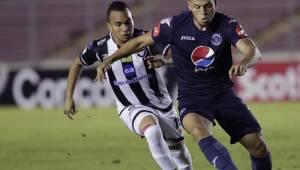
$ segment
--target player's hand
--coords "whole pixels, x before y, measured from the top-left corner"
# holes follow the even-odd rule
[[[230,68],[229,73],[230,78],[232,78],[234,76],[242,76],[246,73],[247,69],[247,66],[245,65],[234,65]]]
[[[73,116],[79,111],[76,109],[76,107],[75,103],[73,99],[67,99],[65,100],[64,109],[64,114],[69,117],[72,121],[73,120]]]
[[[95,79],[97,81],[101,81],[99,82],[103,83],[103,80],[106,79],[105,74],[106,71],[108,71],[106,70],[112,66],[108,63],[104,61],[105,62],[100,63],[100,64],[97,68],[97,75]]]
[[[167,64],[166,63],[164,59],[163,60],[162,56],[151,56],[147,57],[147,62],[149,66],[149,68],[158,68],[163,66]]]

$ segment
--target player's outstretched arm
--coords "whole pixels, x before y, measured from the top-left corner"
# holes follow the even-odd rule
[[[244,75],[247,70],[247,68],[251,67],[261,60],[261,55],[259,51],[259,50],[255,44],[252,39],[248,38],[242,38],[244,39],[240,39],[236,44],[236,46],[243,55],[243,57],[238,64],[232,66],[229,71],[229,76],[231,77],[236,76],[240,76]]]
[[[73,117],[77,112],[76,106],[73,97],[74,90],[76,83],[76,82],[80,74],[82,69],[82,65],[80,60],[79,57],[76,57],[72,63],[70,67],[67,82],[66,95],[65,99],[64,108],[64,114],[70,118],[71,119],[73,119]]]
[[[96,80],[103,82],[102,81],[104,78],[105,80],[105,71],[109,68],[112,63],[120,59],[128,56],[138,51],[144,47],[147,46],[154,44],[154,40],[152,39],[151,32],[148,32],[148,33],[132,39],[127,42],[118,49],[115,53],[108,57],[104,59],[104,61],[99,65],[97,69],[97,73]]]

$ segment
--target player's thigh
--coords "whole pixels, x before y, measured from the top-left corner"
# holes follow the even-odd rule
[[[149,107],[141,105],[132,105],[130,106],[129,106],[123,110],[120,116],[121,119],[130,130],[137,134],[141,136],[143,136],[142,130],[148,125],[155,124],[159,123],[156,111]]]
[[[189,133],[193,134],[192,132],[193,130],[202,131],[203,133],[207,133],[211,131],[212,123],[214,118],[213,116],[214,108],[213,103],[213,99],[210,95],[206,97],[198,98],[185,98],[179,99],[179,107],[180,113],[179,111],[181,121],[185,130]]]
[[[188,133],[192,134],[193,137],[197,140],[199,140],[210,135],[211,135],[212,123],[212,122],[205,117],[200,115],[200,114],[193,112],[189,113],[187,113],[183,118],[182,122],[185,129]]]

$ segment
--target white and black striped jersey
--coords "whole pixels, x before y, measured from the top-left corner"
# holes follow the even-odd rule
[[[111,69],[107,69],[106,75],[113,90],[115,95],[118,112],[120,112],[126,107],[130,105],[141,104],[166,112],[172,109],[172,101],[169,95],[166,87],[158,72],[153,68],[149,69],[145,57],[152,55],[163,55],[166,50],[163,45],[159,44],[152,45],[154,46],[144,48],[138,52],[113,63]],[[97,61],[103,61],[104,58],[109,56],[119,49],[110,34],[97,40],[90,42],[80,54],[80,59],[83,65],[90,65]],[[133,36],[134,37],[144,34],[144,31],[135,29]]]

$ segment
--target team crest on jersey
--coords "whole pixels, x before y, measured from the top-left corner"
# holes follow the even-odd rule
[[[134,77],[135,75],[135,69],[132,63],[131,64],[127,64],[123,65],[123,71],[127,78],[128,77]]]
[[[199,47],[195,48],[193,52],[192,51],[191,59],[193,63],[196,66],[195,71],[195,72],[203,70],[207,70],[212,63],[214,62],[215,58],[215,54],[213,50],[209,47],[205,46],[197,46]]]
[[[238,36],[242,38],[247,37],[248,36],[245,31],[240,24],[237,24],[236,29],[237,30],[235,30]]]
[[[212,44],[215,46],[219,46],[222,42],[222,36],[219,34],[213,34],[211,41],[211,45]]]
[[[144,47],[142,50],[137,53],[138,56],[143,58],[147,56],[147,49]]]

